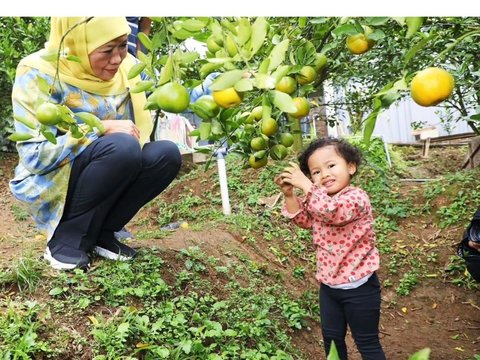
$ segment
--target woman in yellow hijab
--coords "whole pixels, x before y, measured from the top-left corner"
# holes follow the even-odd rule
[[[148,142],[153,127],[150,113],[144,110],[145,93],[133,94],[128,91],[142,76],[129,80],[127,74],[136,59],[127,52],[127,36],[130,30],[125,17],[52,17],[51,32],[45,48],[23,59],[18,66],[12,96],[14,115],[37,123],[37,129],[32,130],[19,121],[15,121],[16,131],[31,133],[32,139],[16,143],[20,160],[10,184],[11,191],[20,200],[26,203],[39,229],[45,232],[48,242],[44,256],[55,269],[89,268],[91,253],[114,260],[127,260],[135,257],[136,251],[115,238],[114,232],[123,228],[142,206],[155,197],[168,186],[178,173],[181,163],[181,156],[176,145],[169,141]],[[92,132],[80,139],[52,125],[49,129],[55,136],[55,144],[39,134],[36,107],[44,101],[66,105],[73,113],[82,112],[92,113],[103,121],[104,133]],[[49,54],[56,53],[60,50],[59,62],[46,60]],[[45,83],[52,90],[45,93]]]

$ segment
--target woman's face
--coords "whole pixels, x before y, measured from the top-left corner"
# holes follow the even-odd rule
[[[99,47],[89,54],[89,59],[92,70],[97,77],[105,81],[111,80],[117,72],[121,63],[127,54],[127,35],[123,35]]]

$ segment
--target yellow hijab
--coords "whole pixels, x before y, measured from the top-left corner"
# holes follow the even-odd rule
[[[135,58],[128,53],[113,79],[106,81],[99,79],[93,72],[90,64],[88,55],[99,47],[123,35],[130,33],[130,27],[124,17],[52,17],[49,41],[45,44],[45,48],[23,59],[19,64],[35,68],[51,76],[55,76],[57,61],[46,61],[41,56],[47,54],[54,53],[58,51],[62,37],[71,29],[64,39],[61,50],[80,59],[80,62],[71,61],[62,56],[58,64],[59,80],[88,92],[100,95],[117,95],[123,93],[127,88],[131,88],[140,80],[140,75],[128,81],[127,75],[129,70],[135,63]],[[150,111],[144,110],[146,102],[145,92],[135,94],[131,93],[135,122],[140,131],[140,141],[142,145],[148,141],[153,127]]]

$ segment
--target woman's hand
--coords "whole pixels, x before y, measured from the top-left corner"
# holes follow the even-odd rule
[[[129,135],[134,136],[138,141],[140,137],[140,132],[138,128],[133,121],[129,120],[103,120],[102,123],[104,124],[105,130],[104,135],[107,135],[115,133],[125,133]]]
[[[300,170],[298,164],[291,162],[289,167],[285,168],[283,172],[279,176],[281,179],[282,183],[285,183],[297,188],[301,189],[306,195],[310,190],[311,186],[313,185],[311,180]]]

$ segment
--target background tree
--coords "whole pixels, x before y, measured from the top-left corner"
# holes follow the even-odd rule
[[[0,60],[0,96],[0,150],[13,150],[13,143],[6,139],[9,134],[13,132],[13,124],[11,102],[11,92],[17,64],[23,57],[42,48],[48,36],[50,27],[49,18],[45,17],[0,17]]]

